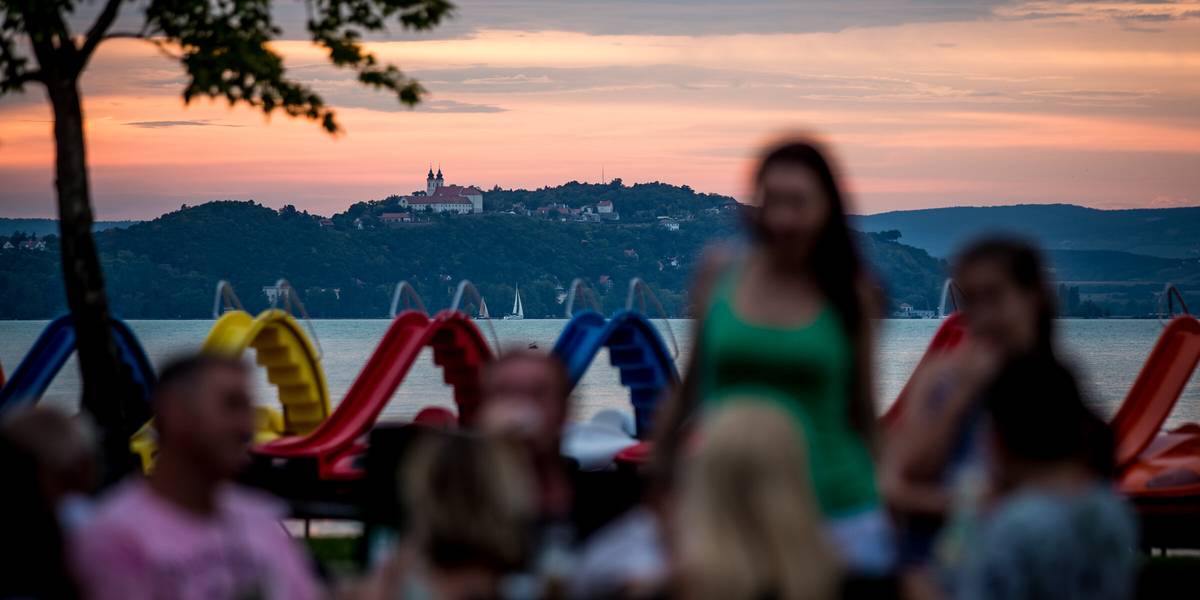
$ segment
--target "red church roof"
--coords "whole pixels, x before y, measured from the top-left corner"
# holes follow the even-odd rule
[[[435,197],[421,196],[410,197],[408,200],[409,205],[443,204],[464,205],[473,205],[469,198],[460,195],[443,197]]]
[[[457,185],[444,185],[435,189],[433,197],[457,197],[482,194],[482,191],[473,186],[466,187]]]

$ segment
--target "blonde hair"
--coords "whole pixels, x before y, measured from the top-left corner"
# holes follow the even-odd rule
[[[531,477],[507,446],[485,438],[442,434],[430,434],[417,442],[410,456],[401,464],[400,497],[408,513],[409,531],[428,561],[438,567],[480,566],[502,571],[516,567],[524,560],[528,547],[528,532],[534,513]]]
[[[836,595],[840,572],[836,557],[824,536],[810,479],[803,437],[793,419],[780,407],[759,401],[739,401],[705,419],[697,452],[684,463],[679,503],[676,548],[685,597],[697,599],[752,599],[767,596],[787,600],[830,598]]]

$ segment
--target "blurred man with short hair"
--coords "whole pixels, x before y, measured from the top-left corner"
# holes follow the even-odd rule
[[[282,507],[255,492],[235,486],[230,480],[246,465],[253,432],[253,405],[248,368],[239,360],[204,355],[182,359],[164,368],[154,393],[154,410],[160,448],[152,475],[144,479],[137,478],[119,485],[101,502],[92,520],[75,535],[73,556],[78,579],[86,597],[99,599],[160,598],[313,598],[317,592],[306,561],[280,523]]]

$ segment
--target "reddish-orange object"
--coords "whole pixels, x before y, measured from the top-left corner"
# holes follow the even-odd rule
[[[443,407],[435,406],[430,406],[422,409],[413,417],[413,423],[436,429],[449,430],[457,428],[458,422],[457,416],[451,411]]]
[[[638,466],[648,463],[652,455],[653,449],[653,443],[650,441],[639,441],[638,443],[619,452],[614,458],[614,463]]]
[[[966,320],[963,313],[957,312],[945,318],[935,333],[917,366],[896,399],[881,418],[882,424],[886,426],[892,425],[899,419],[913,383],[914,375],[935,358],[961,345],[967,336]]]
[[[481,366],[492,358],[492,351],[471,319],[461,312],[443,311],[431,318],[421,312],[411,310],[400,313],[394,320],[375,351],[348,391],[346,396],[326,420],[308,435],[282,438],[252,449],[254,454],[270,459],[308,459],[316,461],[318,477],[323,480],[351,480],[361,478],[364,473],[358,461],[365,451],[367,434],[423,349],[430,346],[433,350],[434,362],[443,368],[445,382],[453,387],[460,422],[468,426],[472,424],[480,401],[479,380]]]
[[[1181,315],[1168,323],[1131,388],[1124,402],[1111,421],[1116,447],[1116,465],[1120,469],[1119,486],[1122,491],[1135,500],[1175,500],[1186,501],[1200,509],[1200,425],[1190,422],[1168,432],[1160,431],[1200,360],[1200,321],[1189,315]]]
[[[1120,408],[1110,422],[1116,443],[1116,463],[1119,468],[1127,466],[1151,444],[1172,410],[1200,359],[1200,321],[1187,314],[1173,319],[1165,328]]]

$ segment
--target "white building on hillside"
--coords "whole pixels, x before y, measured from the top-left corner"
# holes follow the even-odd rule
[[[411,208],[415,211],[429,211],[441,213],[448,212],[463,214],[483,212],[483,202],[482,189],[472,186],[445,185],[444,178],[440,168],[435,175],[431,167],[427,176],[427,187],[424,193],[418,192],[410,196],[402,196],[398,202],[399,206]]]

